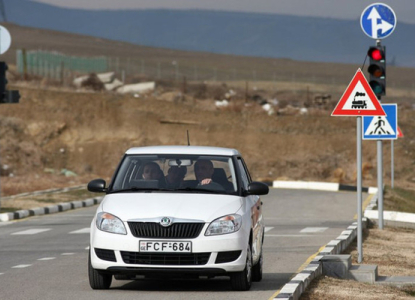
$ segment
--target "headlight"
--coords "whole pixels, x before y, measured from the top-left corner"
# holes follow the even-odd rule
[[[125,227],[122,221],[118,218],[111,214],[104,212],[102,212],[97,214],[96,220],[96,224],[97,228],[103,231],[119,234],[127,234]]]
[[[235,232],[239,230],[241,226],[242,221],[242,217],[239,215],[236,214],[232,215],[228,215],[217,219],[212,222],[207,229],[205,235],[208,236],[226,234]]]

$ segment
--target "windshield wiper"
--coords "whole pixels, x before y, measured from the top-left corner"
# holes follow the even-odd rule
[[[172,191],[183,191],[200,192],[205,192],[217,194],[222,194],[225,192],[222,190],[216,190],[203,188],[195,187],[188,187],[184,188],[180,188],[172,189]]]
[[[114,193],[131,192],[138,192],[136,191],[143,192],[162,191],[169,191],[168,189],[162,188],[154,188],[136,187],[131,187],[131,188],[112,191],[109,193]]]

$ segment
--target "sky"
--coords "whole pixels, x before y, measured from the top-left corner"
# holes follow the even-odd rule
[[[359,19],[364,9],[369,5],[378,1],[362,0],[115,0],[30,0],[62,7],[99,10],[102,9],[157,9],[161,8],[170,9],[199,9],[218,10],[280,14],[284,14],[302,16],[311,16],[329,18],[354,20]],[[389,5],[395,12],[398,21],[415,24],[415,0],[384,0],[379,2]]]

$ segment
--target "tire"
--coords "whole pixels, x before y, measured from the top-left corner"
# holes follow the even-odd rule
[[[261,248],[261,252],[259,260],[257,263],[257,264],[252,267],[252,281],[254,282],[258,282],[262,280],[263,266],[263,256],[262,245]]]
[[[112,281],[112,275],[99,273],[98,271],[93,268],[91,262],[91,257],[90,259],[91,254],[89,252],[88,261],[88,268],[89,282],[92,289],[109,289],[110,286]]]
[[[233,290],[238,291],[246,291],[250,289],[252,284],[252,256],[251,249],[250,245],[248,245],[247,250],[247,254],[245,267],[243,271],[239,272],[232,273],[230,278],[231,280],[231,285]]]

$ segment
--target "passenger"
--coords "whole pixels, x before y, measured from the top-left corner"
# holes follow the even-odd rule
[[[167,187],[170,188],[178,188],[182,186],[184,178],[185,177],[187,172],[187,168],[183,166],[179,167],[177,166],[173,166],[169,168],[168,173],[165,177]]]
[[[159,180],[161,179],[163,174],[162,171],[157,163],[153,162],[149,162],[145,164],[143,169],[142,178],[146,180]]]

